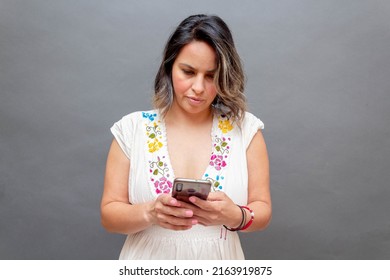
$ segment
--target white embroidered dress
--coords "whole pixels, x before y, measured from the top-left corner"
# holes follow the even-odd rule
[[[161,193],[170,193],[175,176],[169,158],[164,122],[161,118],[158,111],[153,110],[144,112],[135,112],[125,116],[111,127],[111,132],[130,161],[129,183],[128,187],[129,197],[129,202],[133,204],[142,203],[153,200]],[[245,259],[237,232],[226,231],[222,226],[209,226],[195,225],[192,229],[184,231],[175,231],[153,226],[137,233],[128,235],[120,255],[120,259],[146,259],[150,260],[155,259]],[[247,111],[241,127],[231,124],[229,120],[221,116],[214,115],[211,136],[213,141],[209,164],[202,178],[213,181],[212,191],[223,191],[238,205],[247,205],[247,190],[248,180],[246,154],[246,150],[256,132],[264,127],[262,121]]]

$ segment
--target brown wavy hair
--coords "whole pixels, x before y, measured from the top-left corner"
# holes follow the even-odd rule
[[[155,92],[153,100],[154,107],[160,110],[164,117],[173,102],[174,91],[172,83],[172,68],[175,60],[184,46],[194,41],[201,41],[206,43],[212,47],[216,54],[216,59],[217,69],[214,76],[214,81],[217,91],[217,95],[213,103],[213,107],[222,114],[227,116],[233,121],[240,123],[246,109],[246,99],[244,93],[245,78],[240,58],[235,47],[232,35],[226,23],[220,17],[213,15],[201,15],[191,15],[181,22],[169,38],[164,49],[162,62],[156,75],[154,84]]]

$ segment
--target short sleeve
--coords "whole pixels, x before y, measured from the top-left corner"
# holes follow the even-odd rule
[[[118,143],[122,150],[129,159],[131,158],[131,153],[132,139],[134,124],[134,115],[132,114],[128,114],[130,115],[125,116],[120,120],[113,125],[110,130]]]
[[[251,113],[247,112],[246,111],[245,116],[242,125],[243,141],[246,149],[249,145],[257,131],[264,129],[264,123],[258,118]]]

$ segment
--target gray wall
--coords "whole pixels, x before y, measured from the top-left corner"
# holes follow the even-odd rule
[[[266,126],[264,133],[269,148],[274,215],[272,223],[266,231],[241,235],[248,259],[390,259],[390,110],[390,2],[385,0],[261,1],[139,1],[119,0],[109,1],[83,0],[0,0],[0,259],[117,259],[125,236],[106,233],[100,225],[99,206],[102,189],[106,154],[112,137],[108,128],[122,116],[132,111],[150,108],[153,80],[167,36],[182,19],[193,13],[215,13],[224,18],[232,30],[247,73],[247,93],[250,110],[262,119]]]

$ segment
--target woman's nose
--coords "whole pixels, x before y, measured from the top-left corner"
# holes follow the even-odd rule
[[[192,85],[192,90],[197,94],[201,94],[204,90],[204,77],[200,76],[202,75],[197,75],[199,76],[196,76],[194,81]]]

